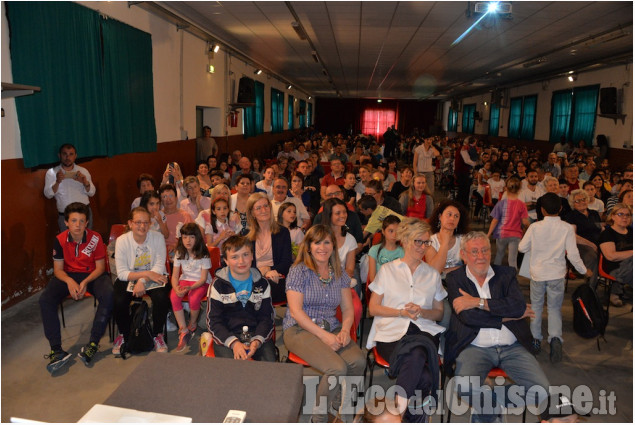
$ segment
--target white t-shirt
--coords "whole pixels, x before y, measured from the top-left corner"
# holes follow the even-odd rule
[[[347,233],[344,244],[338,248],[338,253],[343,268],[345,268],[347,254],[351,251],[357,249],[357,242],[355,238],[349,233]]]
[[[461,235],[455,235],[455,242],[454,246],[450,247],[447,254],[445,268],[455,267],[462,264],[462,261],[460,257],[460,251]],[[440,243],[438,238],[438,234],[434,234],[431,238],[432,243],[432,247],[438,252],[440,247]]]
[[[504,190],[505,186],[505,182],[503,179],[499,179],[499,181],[496,181],[491,178],[487,180],[487,182],[490,187],[490,192],[493,199],[499,199],[499,197],[500,193]]]
[[[201,271],[204,269],[208,270],[211,269],[211,261],[209,257],[198,259],[180,259],[177,253],[175,257],[174,262],[175,267],[180,267],[181,273],[179,280],[198,281],[201,277]],[[207,276],[206,283],[211,283],[211,275],[208,271]]]
[[[545,192],[536,186],[534,192],[527,188],[520,191],[518,198],[526,203],[536,203],[538,198],[545,194]],[[528,210],[528,216],[533,220],[537,220],[537,213],[535,208]]]
[[[595,198],[594,199],[594,200],[588,203],[587,207],[592,210],[594,210],[601,214],[605,211],[605,206],[602,200]]]

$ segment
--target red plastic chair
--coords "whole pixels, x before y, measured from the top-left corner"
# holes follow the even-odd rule
[[[113,224],[111,227],[109,238],[109,244],[116,240],[121,235],[126,232],[126,225],[122,224]]]
[[[362,306],[361,301],[358,296],[354,289],[351,289],[352,296],[353,300],[354,316],[354,321],[352,326],[350,330],[351,338],[353,342],[357,342],[357,330],[362,314]],[[288,361],[295,363],[300,364],[306,367],[310,366],[307,362],[295,354],[289,351],[288,356]],[[338,307],[336,311],[336,317],[341,321],[342,317],[340,308]]]

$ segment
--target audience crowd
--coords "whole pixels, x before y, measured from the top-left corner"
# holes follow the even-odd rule
[[[596,289],[600,268],[616,277],[609,300],[616,307],[632,301],[632,164],[621,170],[611,167],[606,151],[562,140],[550,153],[514,146],[496,146],[478,137],[455,139],[443,136],[401,136],[392,128],[384,134],[386,145],[368,136],[325,135],[312,130],[278,145],[269,158],[247,157],[238,150],[221,154],[216,145],[199,145],[196,169],[184,170],[175,162],[168,163],[159,186],[151,174],[140,173],[125,233],[117,238],[110,261],[117,277],[111,290],[103,289],[105,251],[97,234],[89,229],[93,213],[86,206],[95,189],[88,171],[74,164],[77,153],[71,144],[60,147],[60,165],[47,172],[45,196],[56,198],[61,232],[55,241],[54,276],[40,300],[46,336],[50,341],[49,372],[59,369],[71,357],[61,347],[56,307],[67,295],[79,300],[88,290],[100,298],[89,343],[78,356],[88,365],[94,358],[109,315],[115,316],[118,332],[111,352],[123,356],[131,329],[130,301],[148,295],[152,300],[152,335],[156,352],[168,352],[165,341],[166,317],[173,313],[180,333],[176,351],[185,350],[196,331],[201,302],[207,293],[207,334],[201,337],[219,357],[276,361],[273,306],[287,305],[282,337],[287,348],[323,374],[317,395],[326,396],[328,413],[338,412],[342,394],[325,383],[329,376],[360,375],[366,362],[354,339],[358,321],[354,304],[361,298],[374,318],[367,347],[391,363],[390,373],[406,391],[397,403],[403,421],[421,421],[421,415],[411,413],[416,394],[433,395],[438,385],[437,348],[445,343],[444,369],[455,367],[456,376],[484,375],[492,367],[508,368],[516,384],[548,388],[549,382],[534,357],[542,348],[541,317],[545,292],[548,303],[550,359],[555,363],[562,359],[562,319],[560,315],[565,275],[578,272]],[[531,305],[525,302],[516,279],[524,254],[528,258],[531,280]],[[469,231],[478,219],[492,218],[487,232]],[[213,270],[209,254],[214,246],[221,252],[221,268]],[[474,414],[493,421],[500,412],[476,409]],[[495,360],[491,347],[503,347],[509,360]],[[326,411],[314,411],[314,421],[327,421]],[[495,239],[496,253],[492,261],[490,236]],[[548,403],[547,393],[530,403]],[[189,319],[185,319],[184,302],[189,302]]]

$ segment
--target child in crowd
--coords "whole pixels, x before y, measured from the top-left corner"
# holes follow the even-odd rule
[[[238,223],[230,217],[229,203],[224,197],[217,197],[211,203],[209,211],[209,222],[205,224],[206,243],[216,247],[221,247],[223,242],[233,235],[237,233],[240,227]]]
[[[535,316],[531,318],[530,327],[532,333],[534,354],[538,354],[541,349],[542,333],[542,315],[545,291],[547,295],[548,319],[548,341],[551,347],[550,356],[551,363],[558,363],[562,358],[562,314],[561,309],[564,296],[565,282],[565,275],[567,271],[566,259],[568,258],[578,272],[590,277],[593,273],[586,268],[580,256],[576,243],[576,236],[573,226],[561,220],[558,215],[561,208],[561,202],[559,196],[554,193],[546,193],[541,200],[541,206],[544,219],[531,225],[518,246],[519,252],[530,252],[529,268],[530,280],[530,295],[532,306]]]
[[[344,193],[344,201],[354,206],[355,201],[356,199],[357,193],[355,189],[357,182],[356,176],[354,172],[348,171],[350,172],[345,172],[345,180],[344,184],[341,188]]]
[[[589,197],[589,202],[587,208],[597,211],[602,217],[605,209],[604,204],[601,200],[596,197],[596,187],[594,183],[590,181],[588,181],[583,184],[583,188],[587,193]]]
[[[274,331],[274,312],[271,299],[271,291],[268,281],[260,273],[257,268],[251,268],[253,259],[252,242],[247,238],[235,235],[229,238],[222,246],[222,253],[227,263],[227,267],[220,269],[216,274],[216,278],[208,293],[207,325],[213,339],[214,352],[217,357],[230,358],[244,360],[249,359],[276,362],[275,345],[272,339]],[[249,339],[245,341],[240,341],[245,325],[248,329]],[[201,339],[205,341],[210,337],[207,333]]]
[[[131,210],[141,205],[140,204],[141,198],[146,191],[151,191],[155,190],[155,183],[154,179],[152,175],[145,173],[139,175],[137,182],[137,186],[139,190],[140,196],[133,201],[131,205]]]
[[[500,198],[505,188],[505,182],[501,178],[501,174],[499,169],[493,169],[490,177],[487,181],[490,187],[490,191],[492,199],[492,203],[495,205]]]
[[[380,243],[372,246],[369,251],[369,261],[368,282],[374,281],[376,275],[382,265],[404,256],[404,251],[397,239],[397,229],[401,221],[396,215],[389,215],[383,220],[382,227],[382,237]]]
[[[179,328],[179,340],[176,351],[179,352],[184,350],[191,339],[197,328],[197,323],[200,311],[201,301],[207,292],[208,285],[211,281],[211,276],[209,272],[211,268],[211,262],[208,251],[198,225],[194,223],[187,223],[180,228],[180,235],[177,246],[171,282],[172,286],[170,298],[175,317]],[[188,326],[186,323],[183,308],[182,299],[187,294],[190,307],[190,317]]]
[[[520,179],[516,177],[510,177],[506,183],[506,189],[507,197],[499,201],[491,212],[492,221],[487,236],[491,238],[492,234],[496,240],[497,252],[494,262],[495,265],[501,265],[505,250],[508,249],[508,265],[517,269],[517,265],[518,245],[523,234],[522,226],[528,227],[530,223],[528,217],[528,212],[525,203],[517,198],[521,185]]]
[[[568,198],[569,192],[569,185],[565,179],[560,177],[559,182],[559,188],[558,193],[561,198]]]
[[[297,220],[296,205],[290,202],[284,202],[278,209],[277,221],[280,225],[289,229],[292,247],[292,256],[294,260],[298,252],[298,248],[304,239],[304,233],[300,227],[298,227]]]
[[[141,198],[140,206],[144,208],[149,212],[151,217],[150,230],[158,232],[162,234],[164,238],[168,238],[169,232],[166,221],[167,219],[164,213],[160,210],[161,202],[160,197],[157,191],[154,190],[150,191],[146,191]]]

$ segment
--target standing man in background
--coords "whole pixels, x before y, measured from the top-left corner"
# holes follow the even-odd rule
[[[433,137],[424,138],[424,143],[420,145],[414,150],[413,168],[415,171],[415,175],[421,173],[425,174],[427,185],[433,193],[435,186],[435,180],[434,169],[435,171],[434,159],[441,156],[440,152],[432,145]]]
[[[218,151],[218,147],[216,143],[214,138],[211,137],[211,128],[208,126],[203,126],[203,137],[197,138],[196,151],[196,155],[197,161],[207,161],[207,157],[211,155],[216,156]]]
[[[60,160],[60,164],[48,170],[45,176],[45,180],[44,195],[49,199],[55,197],[58,213],[58,221],[59,231],[61,232],[67,229],[64,217],[65,207],[74,202],[79,202],[89,206],[89,199],[95,194],[96,189],[91,179],[90,173],[84,168],[75,164],[77,156],[76,149],[72,144],[63,144],[59,149],[58,156]],[[93,219],[92,211],[89,207],[88,229],[92,229]]]

